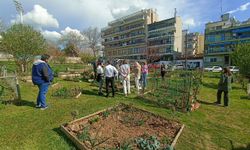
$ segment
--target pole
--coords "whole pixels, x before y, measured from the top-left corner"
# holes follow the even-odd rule
[[[187,38],[188,32],[187,34],[188,30],[186,30],[185,41],[185,70],[187,70],[187,49],[188,45]]]

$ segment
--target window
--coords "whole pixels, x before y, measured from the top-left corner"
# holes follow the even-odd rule
[[[217,62],[217,58],[210,58],[210,62]]]

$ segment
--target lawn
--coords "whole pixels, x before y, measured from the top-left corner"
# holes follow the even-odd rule
[[[160,108],[153,104],[137,98],[133,95],[126,97],[118,93],[115,98],[108,98],[97,96],[97,87],[93,86],[89,83],[85,82],[72,82],[59,80],[60,83],[66,86],[72,86],[76,85],[83,88],[84,92],[79,99],[59,99],[51,96],[53,90],[49,89],[48,98],[49,109],[43,111],[34,108],[37,91],[37,87],[29,83],[25,83],[21,82],[22,106],[0,104],[0,148],[5,150],[12,149],[56,149],[61,150],[76,149],[72,143],[67,139],[59,129],[60,125],[72,120],[71,112],[75,110],[79,111],[79,118],[122,102],[127,104],[131,103],[136,106],[147,110],[154,113],[159,114],[167,118],[177,120],[186,125],[183,132],[178,141],[176,147],[177,150],[210,150],[219,149],[223,150],[240,149],[247,150],[246,146],[250,146],[250,101],[245,98],[245,94],[238,84],[233,83],[233,89],[230,95],[230,106],[226,108],[224,107],[212,105],[216,98],[216,90],[218,79],[218,75],[208,75],[203,79],[203,86],[199,98],[202,102],[201,107],[194,112],[188,113],[173,112],[167,109]]]

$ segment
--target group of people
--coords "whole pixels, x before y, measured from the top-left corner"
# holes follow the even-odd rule
[[[99,84],[99,88],[98,95],[104,95],[102,91],[103,87],[104,79],[106,84],[106,97],[109,97],[110,92],[109,88],[111,85],[112,97],[116,96],[115,95],[115,79],[121,80],[123,87],[124,96],[128,96],[131,92],[130,86],[131,78],[131,74],[134,74],[134,81],[136,89],[137,95],[144,91],[147,86],[148,66],[146,62],[138,63],[140,62],[135,62],[130,65],[127,60],[124,60],[121,65],[118,65],[117,68],[112,65],[111,61],[107,61],[106,66],[101,62],[97,62],[96,75],[96,79]],[[48,62],[50,56],[44,53],[41,58],[34,61],[32,69],[32,80],[34,84],[38,86],[39,90],[37,98],[36,107],[44,110],[48,108],[46,104],[46,95],[48,91],[50,85],[53,80],[53,72]],[[228,94],[231,89],[231,82],[232,74],[229,68],[224,68],[219,81],[217,95],[217,100],[214,104],[221,104],[221,96],[224,92],[224,106],[228,106],[229,102],[229,98]],[[161,74],[163,81],[166,72],[166,68],[164,64],[161,64]]]
[[[104,68],[104,64],[100,62],[97,63],[97,71],[96,69],[97,77],[97,81],[99,84],[99,89],[98,94],[100,95],[104,95],[102,91],[104,79],[105,79],[106,87],[106,97],[109,97],[109,88],[111,85],[112,93],[112,97],[114,97],[115,93],[115,79],[120,79],[123,86],[123,91],[125,96],[128,96],[131,92],[130,81],[131,83],[131,76],[132,72],[134,75],[134,79],[135,85],[137,92],[137,94],[141,94],[140,93],[141,88],[144,91],[147,85],[148,67],[146,62],[142,62],[142,66],[139,62],[134,62],[133,66],[130,66],[130,65],[127,60],[123,60],[122,64],[117,66],[117,69],[116,67],[112,65],[110,61],[107,61],[106,65]]]

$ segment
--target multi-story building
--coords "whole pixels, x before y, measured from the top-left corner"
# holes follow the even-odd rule
[[[206,25],[205,34],[205,47],[204,60],[204,64],[205,66],[218,65],[223,66],[227,66],[232,64],[232,60],[231,59],[230,54],[234,51],[235,45],[242,43],[250,43],[250,18],[248,21],[242,22],[237,21],[235,18],[230,18],[229,14],[225,14],[221,16],[221,20],[216,22],[207,23]]]
[[[182,48],[182,23],[181,18],[176,16],[172,18],[153,23],[148,25],[148,52],[152,52],[157,55],[161,57],[161,60],[172,61],[177,52],[181,52]]]
[[[158,16],[155,10],[151,9],[145,9],[140,11],[124,17],[118,19],[111,22],[109,22],[107,27],[102,29],[102,34],[104,49],[104,53],[105,57],[110,58],[117,58],[138,59],[145,59],[146,57],[147,43],[148,30],[148,26],[147,25],[157,21],[158,20]]]
[[[202,55],[204,50],[204,35],[201,34],[197,32],[193,33],[188,33],[187,30],[183,30],[182,43],[182,56],[185,57],[185,56],[189,57],[193,57]]]

